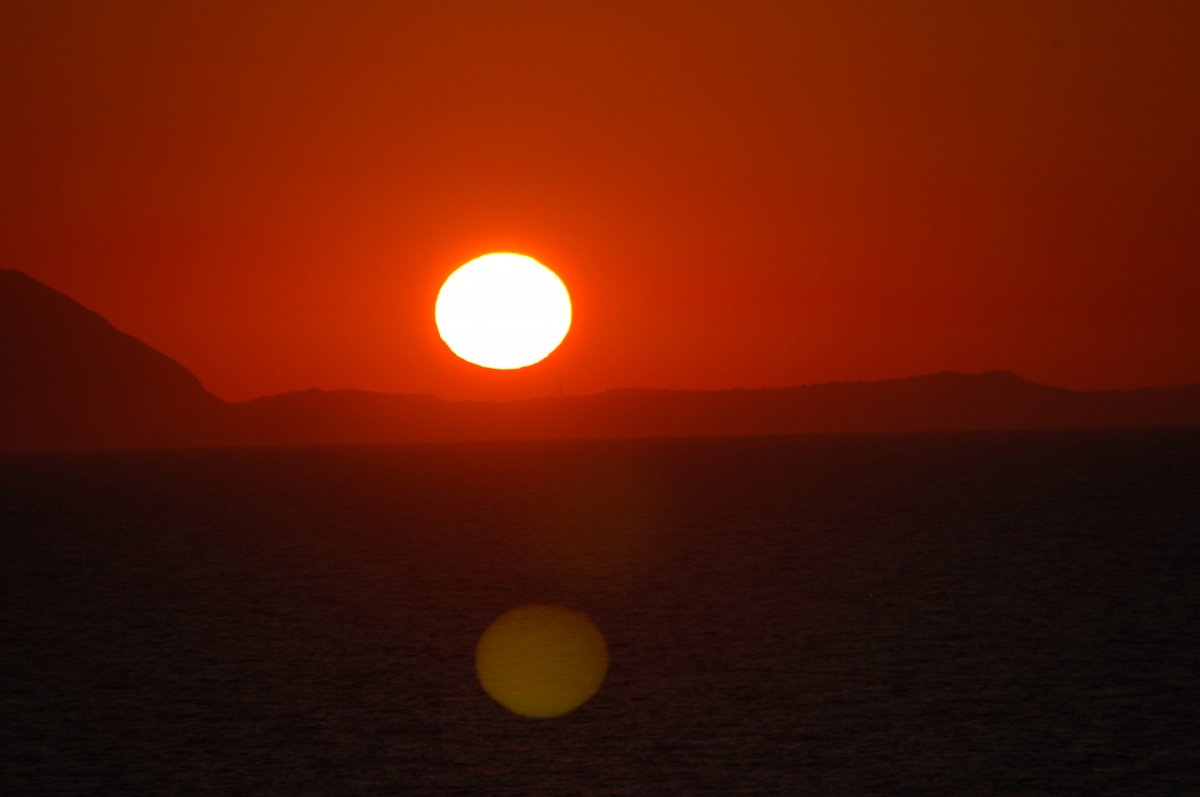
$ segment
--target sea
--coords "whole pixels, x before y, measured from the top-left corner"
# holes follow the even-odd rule
[[[24,795],[1200,795],[1200,429],[1128,430],[732,438],[27,454],[0,455],[0,794]],[[508,712],[481,689],[473,667],[476,642],[494,617],[527,603],[556,603],[587,614],[608,640],[609,668],[601,689],[579,709],[556,719],[529,719]]]

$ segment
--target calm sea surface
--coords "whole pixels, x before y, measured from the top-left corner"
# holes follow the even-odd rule
[[[0,793],[16,795],[136,794],[397,795],[418,794],[1173,795],[1200,794],[1200,430],[731,439],[0,456]],[[480,690],[472,668],[475,643],[489,621],[510,607],[534,601],[562,603],[587,613],[607,636],[612,661],[606,683],[592,701],[560,720],[530,720],[507,713]]]

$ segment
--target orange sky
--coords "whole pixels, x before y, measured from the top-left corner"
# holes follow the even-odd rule
[[[762,387],[841,379],[871,379],[943,370],[1010,369],[1038,381],[1086,389],[1200,381],[1200,4],[1185,2],[893,3],[688,2],[169,3],[7,3],[0,5],[1,266],[22,269],[188,366],[215,394],[233,400],[317,385],[483,398],[590,392],[616,387]],[[560,273],[575,299],[576,324],[559,352],[523,373],[489,372],[456,360],[435,336],[432,305],[442,278],[463,261],[495,250],[529,253]]]

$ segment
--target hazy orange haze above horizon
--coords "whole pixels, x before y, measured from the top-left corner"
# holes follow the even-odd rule
[[[640,3],[5,3],[0,13],[4,153],[0,266],[25,270],[189,367],[214,393],[232,400],[316,386],[488,398],[593,392],[614,387],[761,387],[957,370],[1010,369],[1037,381],[1083,389],[1200,382],[1200,46],[1200,6],[1186,2],[980,4],[943,2],[842,4],[678,2]],[[457,360],[437,338],[432,309],[440,282],[460,264],[489,251],[524,252],[556,270],[572,293],[573,331],[555,354],[525,371],[492,373]]]

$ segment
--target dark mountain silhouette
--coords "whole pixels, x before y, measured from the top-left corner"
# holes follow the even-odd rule
[[[197,444],[209,440],[223,422],[225,404],[205,390],[196,377],[179,364],[132,337],[115,329],[105,319],[60,293],[16,270],[0,271],[0,449],[42,449],[164,446]]]
[[[159,447],[198,445],[280,445],[577,438],[935,431],[1200,425],[1200,385],[1120,391],[1074,391],[1031,383],[1011,373],[997,371],[971,375],[953,372],[864,383],[834,383],[777,389],[708,391],[617,390],[595,395],[502,402],[445,401],[428,396],[316,390],[290,393],[229,405],[208,394],[194,376],[176,362],[114,328],[101,317],[19,272],[0,270],[0,366],[5,377],[0,390],[0,450]]]
[[[586,396],[502,402],[449,402],[423,396],[388,395],[345,391],[308,391],[264,398],[232,407],[242,443],[295,444],[314,442],[446,441],[531,439],[936,431],[1200,425],[1200,385],[1120,391],[1081,392],[1037,385],[1005,371],[972,375],[949,372],[933,375],[863,383],[834,383],[778,389],[710,391],[620,390]]]

